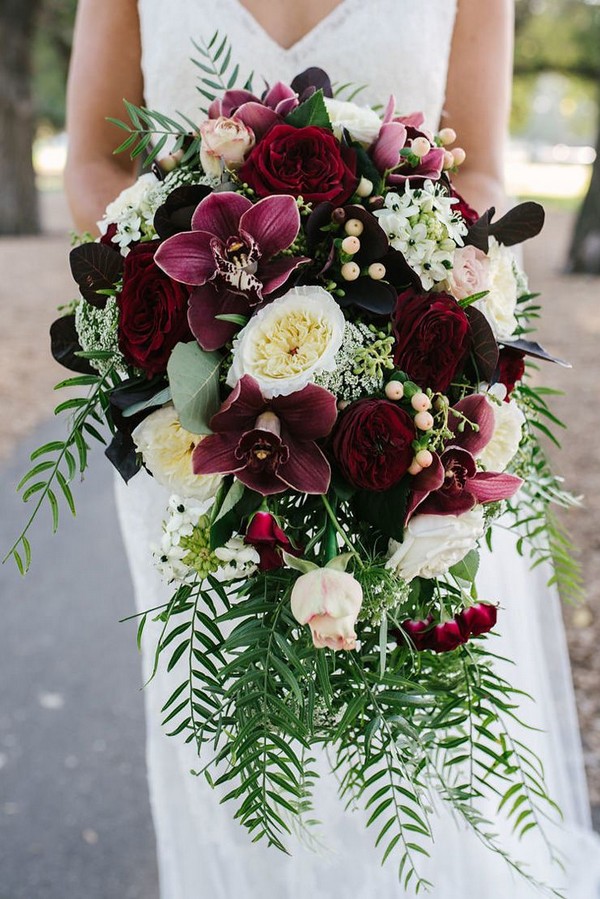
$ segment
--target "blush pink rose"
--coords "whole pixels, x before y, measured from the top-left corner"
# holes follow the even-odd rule
[[[363,601],[363,591],[357,580],[349,573],[331,568],[318,568],[301,575],[294,584],[291,596],[291,607],[293,615],[300,624],[308,624],[311,630],[314,646],[319,649],[327,647],[336,650],[353,650],[356,645],[355,623]]]
[[[204,172],[211,177],[219,177],[221,173],[221,159],[227,168],[235,170],[242,165],[247,154],[255,146],[255,134],[242,120],[235,116],[228,118],[221,116],[217,118],[205,121],[200,127],[201,142],[200,159]]]
[[[489,267],[489,259],[481,250],[471,245],[467,245],[456,250],[453,259],[453,268],[448,272],[447,283],[449,291],[457,300],[461,300],[483,291],[489,290],[490,286]]]

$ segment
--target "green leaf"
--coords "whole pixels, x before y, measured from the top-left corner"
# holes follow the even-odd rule
[[[318,90],[307,100],[294,109],[286,118],[286,123],[298,128],[310,126],[315,126],[325,128],[332,130],[332,125],[324,100],[323,90]]]
[[[181,423],[184,428],[194,434],[211,434],[208,422],[219,406],[219,372],[223,357],[218,353],[207,353],[195,342],[177,344],[169,359],[167,370],[173,401]]]
[[[475,548],[467,554],[463,560],[457,563],[450,568],[450,573],[459,579],[474,584],[479,566],[479,553]]]
[[[225,313],[214,316],[219,320],[224,321],[244,327],[247,323],[249,319],[245,316],[237,314],[229,314]]]
[[[146,400],[135,403],[122,411],[123,417],[130,417],[142,411],[155,407],[161,406],[167,403],[171,400],[171,387],[165,387],[153,396]]]

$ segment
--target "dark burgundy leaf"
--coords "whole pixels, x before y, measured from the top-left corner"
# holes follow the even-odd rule
[[[150,379],[137,377],[129,379],[123,382],[110,393],[110,401],[111,407],[124,411],[130,407],[139,403],[147,401],[167,386],[167,381],[165,377],[161,375]]]
[[[82,296],[91,304],[99,308],[104,308],[107,302],[107,296],[98,294],[97,291],[114,289],[115,284],[122,275],[124,259],[118,251],[100,243],[94,242],[81,245],[70,251],[70,265],[72,274],[79,287]]]
[[[116,469],[126,483],[140,470],[141,464],[131,435],[117,431],[114,436],[111,442],[104,452],[106,456]]]
[[[184,185],[175,189],[169,196],[163,205],[159,207],[154,216],[154,226],[159,238],[165,239],[179,233],[191,230],[191,222],[193,214],[200,202],[211,192],[209,188],[203,185]]]
[[[342,308],[354,305],[365,311],[377,316],[390,315],[396,306],[397,298],[397,291],[392,285],[366,277],[362,277],[345,285],[345,297],[336,297],[337,301]]]
[[[472,225],[469,227],[468,232],[465,238],[465,245],[472,245],[487,254],[489,250],[489,245],[490,223],[492,218],[495,213],[495,208],[491,207]]]
[[[472,344],[471,355],[478,379],[485,381],[492,381],[498,363],[499,353],[498,344],[488,321],[481,311],[472,306],[465,310],[471,326],[471,336]]]
[[[331,82],[329,77],[325,71],[318,67],[309,67],[293,79],[290,86],[299,96],[301,102],[307,99],[311,94],[320,89],[326,97],[333,98],[333,91]]]
[[[535,202],[529,201],[517,205],[496,222],[490,224],[489,235],[493,236],[501,243],[506,246],[510,246],[521,243],[539,234],[544,224],[545,214],[543,207]]]
[[[306,230],[309,252],[313,253],[317,244],[329,237],[329,232],[325,232],[320,230],[331,223],[331,217],[334,207],[332,203],[328,202],[323,202],[316,205],[310,214],[306,222]]]
[[[520,351],[526,355],[555,363],[567,368],[572,368],[571,364],[557,357],[551,355],[537,342],[521,339],[513,341],[502,341],[502,346]]]
[[[57,362],[69,370],[82,374],[92,374],[97,373],[88,360],[74,355],[82,350],[75,327],[75,315],[65,315],[54,322],[50,327],[51,347],[51,354]]]

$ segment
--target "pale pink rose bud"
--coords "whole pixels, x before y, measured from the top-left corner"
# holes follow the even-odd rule
[[[226,168],[235,170],[242,165],[247,154],[255,146],[255,137],[253,131],[245,125],[243,121],[235,116],[228,118],[222,116],[215,119],[209,119],[200,126],[201,141],[200,160],[205,173],[211,177],[219,177],[221,173],[221,159]]]
[[[457,248],[452,259],[453,268],[448,272],[447,281],[449,291],[458,301],[490,288],[490,264],[488,256],[481,250],[471,245]]]
[[[363,591],[357,580],[349,573],[332,568],[318,568],[301,575],[294,584],[291,596],[291,609],[294,616],[300,624],[308,624],[311,630],[314,646],[318,648],[328,648],[336,650],[353,650],[356,645],[355,625],[363,600]]]

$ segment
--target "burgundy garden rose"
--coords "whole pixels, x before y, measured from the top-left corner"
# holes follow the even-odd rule
[[[238,172],[240,180],[250,185],[259,197],[266,197],[275,194],[287,194],[317,203],[327,201],[340,205],[347,201],[354,192],[358,184],[356,152],[351,148],[341,145],[328,129],[315,126],[297,128],[284,123],[273,127],[256,146]]]
[[[170,354],[177,343],[190,340],[191,335],[187,319],[188,288],[172,280],[154,262],[159,241],[141,242],[133,247],[125,259],[123,274],[123,288],[117,299],[119,310],[119,347],[128,362],[141,369],[149,377],[165,371]]]
[[[389,400],[363,399],[350,405],[341,415],[333,437],[332,446],[333,454],[345,478],[354,486],[373,491],[384,491],[396,484],[406,473],[413,459],[412,443],[415,438],[415,430],[411,415]]]
[[[497,607],[492,604],[479,602],[463,610],[455,616],[464,638],[467,639],[472,636],[477,636],[489,632],[496,625],[497,617]]]
[[[331,473],[329,464],[316,442],[330,433],[337,416],[336,397],[323,388],[312,384],[292,394],[265,400],[255,379],[245,374],[210,422],[213,433],[205,437],[194,451],[192,461],[194,474],[234,474],[239,481],[251,489],[264,495],[280,493],[290,489],[309,494],[325,494],[329,488]],[[310,408],[310,417],[305,413]]]
[[[259,571],[267,571],[279,568],[283,565],[282,550],[293,555],[299,555],[299,550],[295,548],[272,514],[265,511],[259,511],[254,514],[247,529],[244,539],[245,543],[254,547],[260,556]]]
[[[398,368],[407,373],[411,379],[424,388],[428,387],[435,391],[445,392],[460,369],[470,351],[470,327],[467,315],[455,299],[446,293],[419,293],[410,288],[399,295],[393,319],[395,339],[394,362]]]
[[[498,369],[498,381],[506,387],[507,393],[504,401],[509,402],[511,394],[514,389],[516,382],[522,380],[525,370],[524,353],[515,349],[508,347],[502,347],[499,352]]]

